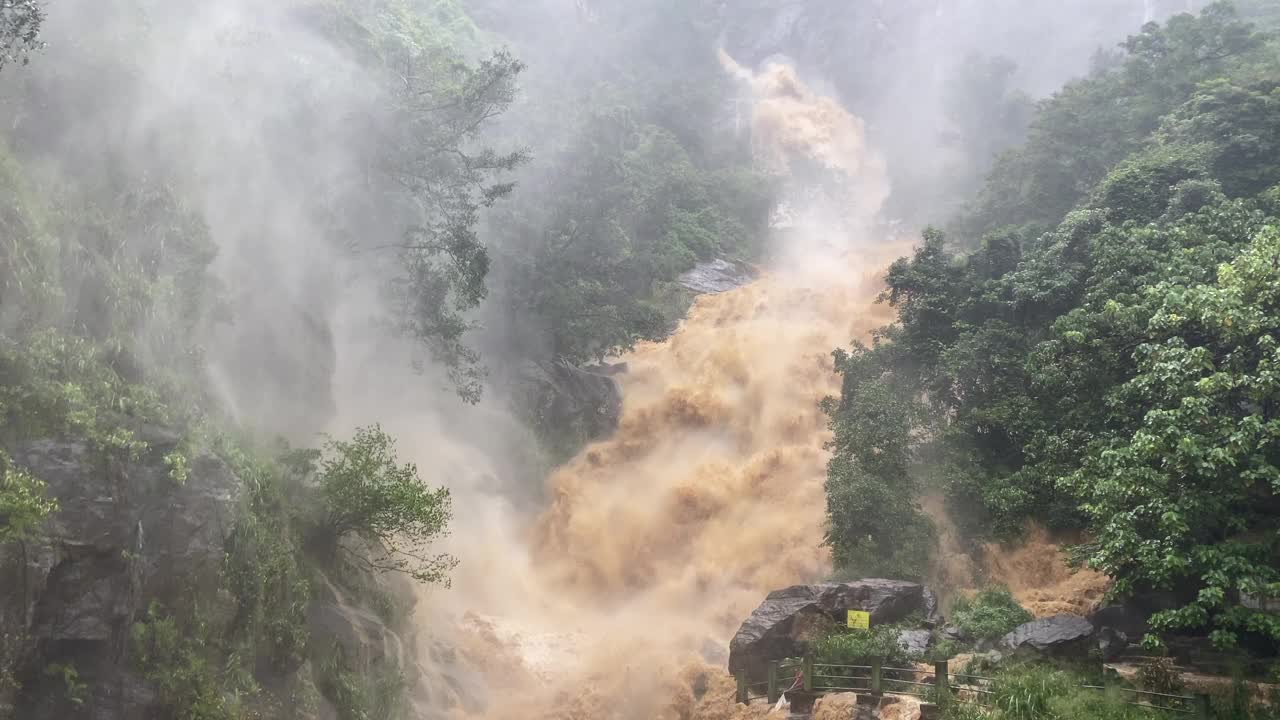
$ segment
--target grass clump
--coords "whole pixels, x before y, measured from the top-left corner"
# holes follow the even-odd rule
[[[834,632],[816,642],[813,647],[813,654],[815,662],[822,664],[855,665],[867,665],[876,660],[881,660],[885,665],[901,667],[903,664],[912,662],[914,658],[902,648],[898,640],[900,629],[897,625],[882,625],[865,630],[848,632]]]
[[[943,716],[947,720],[1155,720],[1186,716],[1158,708],[1137,706],[1126,701],[1134,697],[1118,692],[1106,692],[1086,685],[1085,678],[1070,672],[1046,666],[1026,666],[998,674],[990,688],[992,693],[989,706],[955,702],[949,704]],[[1238,720],[1256,720],[1241,716]]]
[[[1022,624],[1030,621],[1034,618],[1027,610],[1020,606],[1007,588],[997,586],[983,589],[971,598],[961,598],[957,600],[952,612],[952,622],[967,636],[975,639],[992,641],[997,640]]]
[[[403,720],[407,715],[408,708],[405,693],[406,678],[394,663],[385,662],[376,667],[357,669],[350,661],[341,647],[335,644],[328,655],[318,666],[318,686],[321,693],[333,706],[339,720]]]
[[[1006,720],[1043,720],[1057,717],[1052,708],[1054,700],[1071,694],[1075,691],[1077,684],[1072,676],[1062,671],[1049,669],[1022,669],[999,676],[992,688],[992,702]]]

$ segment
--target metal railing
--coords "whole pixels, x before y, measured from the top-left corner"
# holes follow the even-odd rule
[[[798,661],[770,661],[765,680],[751,683],[745,670],[736,672],[737,701],[746,704],[761,700],[774,704],[786,693],[799,691],[810,696],[841,692],[866,693],[872,695],[908,695],[942,704],[953,702],[992,703],[994,678],[970,674],[949,672],[947,661],[933,663],[931,678],[928,669],[887,667],[880,660],[868,665],[853,665],[818,663],[807,656]],[[1116,686],[1081,685],[1083,689],[1117,694],[1125,704],[1164,712],[1187,715],[1206,720],[1211,716],[1209,696],[1169,694]]]

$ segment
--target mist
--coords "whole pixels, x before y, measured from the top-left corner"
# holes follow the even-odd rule
[[[125,174],[169,184],[200,214],[218,248],[216,272],[227,293],[230,323],[212,323],[207,340],[210,380],[233,415],[273,432],[311,434],[341,413],[331,399],[339,353],[361,354],[377,341],[337,336],[340,326],[364,326],[381,316],[375,284],[381,258],[370,250],[396,240],[410,221],[403,205],[371,176],[377,159],[372,137],[390,109],[388,99],[321,9],[233,2],[112,4],[65,1],[51,5],[39,62],[4,76],[5,116],[16,148],[31,154],[51,184],[75,177],[100,187]],[[1006,89],[1038,98],[1087,69],[1091,56],[1111,48],[1136,26],[1190,4],[1096,0],[1066,17],[1054,3],[868,3],[845,12],[823,7],[708,4],[696,28],[663,28],[661,2],[619,9],[603,4],[546,0],[508,10],[477,1],[471,11],[482,33],[469,51],[506,40],[530,66],[518,104],[502,119],[491,140],[500,146],[532,148],[536,159],[517,177],[530,195],[555,184],[556,157],[574,142],[575,123],[557,122],[560,108],[585,101],[610,83],[634,81],[672,88],[683,61],[716,78],[705,114],[681,120],[731,153],[749,152],[749,123],[743,123],[741,90],[721,68],[715,54],[722,49],[748,68],[778,58],[865,121],[871,142],[889,165],[895,197],[939,192],[918,177],[955,167],[957,138],[944,106],[953,73],[978,57],[1007,57],[1017,65]],[[475,341],[501,355],[508,328],[478,331]],[[656,54],[634,43],[659,33],[679,49]],[[396,383],[433,385],[432,372],[396,377]],[[490,218],[492,239],[503,239],[502,218]],[[949,204],[920,219],[945,220]],[[620,30],[639,19],[643,30]]]

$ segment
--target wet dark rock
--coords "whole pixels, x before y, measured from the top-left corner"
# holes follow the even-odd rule
[[[1061,614],[1052,617],[1037,619],[1019,626],[1002,638],[999,644],[1002,648],[1016,652],[1031,652],[1042,655],[1057,657],[1085,657],[1095,645],[1096,629],[1088,619],[1075,615]]]
[[[886,579],[866,579],[840,584],[800,585],[772,592],[742,625],[730,644],[729,668],[732,673],[744,668],[753,678],[765,674],[769,661],[803,654],[811,644],[834,628],[845,624],[848,610],[867,611],[873,626],[901,621],[911,615],[919,615],[928,624],[937,621],[937,602],[933,593],[922,584]]]
[[[843,621],[847,610],[860,610],[870,612],[870,623],[877,625],[897,622],[917,613],[927,625],[938,621],[936,597],[928,587],[917,583],[896,580],[872,578],[831,585],[808,586],[821,589],[817,602],[822,609]]]
[[[1127,635],[1123,632],[1110,627],[1103,627],[1097,631],[1096,645],[1104,661],[1111,662],[1120,659],[1128,648],[1130,643]]]
[[[1121,601],[1099,609],[1089,616],[1090,621],[1097,627],[1111,627],[1124,633],[1132,640],[1137,640],[1150,631],[1149,617],[1158,612],[1175,609],[1193,601],[1197,592],[1195,588],[1179,588],[1175,591],[1148,591],[1138,593]]]
[[[612,375],[617,374],[617,370],[609,369],[608,374],[577,367],[563,359],[550,362],[528,362],[517,372],[516,389],[522,413],[534,428],[552,428],[564,435],[566,444],[571,447],[606,437],[615,430],[621,416],[622,402],[620,390]]]
[[[945,624],[939,631],[940,636],[945,640],[960,643],[967,642],[970,638],[957,626],[950,624]]]
[[[691,685],[691,691],[695,701],[701,700],[705,695],[709,687],[709,680],[706,673],[699,673],[694,679]]]
[[[1112,628],[1130,636],[1139,638],[1149,630],[1148,613],[1133,607],[1122,605],[1111,605],[1100,609],[1089,615],[1089,620],[1097,627],[1103,627]]]
[[[926,629],[920,629],[916,630],[904,630],[899,633],[897,640],[900,647],[909,654],[916,657],[923,656],[927,651],[932,638],[932,633]]]
[[[142,429],[137,435],[151,447],[142,457],[127,461],[109,459],[82,441],[36,440],[8,447],[14,463],[47,482],[47,492],[60,506],[40,531],[24,543],[0,548],[0,624],[11,637],[24,637],[17,674],[25,681],[24,695],[0,700],[0,706],[13,701],[16,716],[34,720],[90,717],[108,719],[142,717],[155,698],[145,684],[129,670],[127,645],[130,627],[152,601],[176,605],[194,596],[206,598],[210,614],[219,613],[218,577],[243,485],[226,464],[210,454],[192,458],[186,482],[175,482],[163,458],[177,445],[177,437],[159,429]],[[82,704],[70,703],[61,679],[43,672],[58,663],[73,664],[89,696]]]
[[[584,372],[609,377],[625,374],[629,371],[629,365],[625,362],[619,362],[615,363],[604,363],[584,366],[581,368]]]
[[[693,269],[681,275],[679,281],[682,286],[696,293],[705,294],[713,294],[725,292],[746,284],[752,280],[751,275],[735,265],[724,260],[718,259],[710,262],[697,264]]]

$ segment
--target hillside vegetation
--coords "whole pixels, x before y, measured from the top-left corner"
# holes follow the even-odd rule
[[[0,716],[53,717],[87,709],[203,720],[262,717],[396,718],[408,712],[407,695],[451,684],[349,640],[404,630],[408,579],[447,585],[456,559],[431,547],[450,528],[451,496],[398,457],[392,436],[372,425],[313,450],[291,447],[273,436],[314,437],[333,413],[331,310],[354,285],[376,296],[378,341],[404,343],[466,403],[528,363],[586,363],[667,334],[693,297],[675,281],[698,261],[722,258],[745,263],[760,258],[771,202],[770,180],[751,169],[746,137],[721,142],[706,122],[732,89],[715,60],[713,32],[701,7],[660,1],[607,8],[609,36],[579,35],[577,50],[597,57],[571,83],[556,75],[564,60],[509,8],[430,0],[297,0],[271,7],[122,0],[66,3],[53,11],[34,1],[0,5],[0,126],[0,587]],[[198,545],[200,560],[170,568],[159,543],[143,536],[177,516],[227,513],[225,545]],[[569,454],[589,438],[533,415],[525,418],[551,454]],[[79,625],[53,637],[41,617],[75,603],[110,629],[106,637]],[[114,520],[137,516],[137,540],[120,549]],[[80,479],[50,478],[53,457]],[[358,631],[340,628],[348,611],[363,623]],[[182,70],[156,65],[164,57],[183,57]],[[101,484],[116,489],[110,497],[85,497]],[[228,507],[197,504],[221,491]],[[101,578],[89,591],[79,584],[84,573]],[[654,53],[660,38],[680,51]]]
[[[1280,620],[1251,602],[1280,592],[1280,514],[1280,149],[1280,44],[1274,33],[1240,18],[1229,3],[1217,3],[1198,16],[1180,15],[1129,38],[1118,55],[1038,104],[1025,143],[1002,154],[973,203],[947,230],[927,229],[914,253],[891,266],[883,298],[898,314],[870,345],[836,353],[843,394],[828,403],[835,440],[828,481],[829,541],[847,573],[924,574],[932,526],[915,499],[927,489],[945,492],[951,514],[972,538],[1012,538],[1031,520],[1056,529],[1084,529],[1089,540],[1072,551],[1079,561],[1114,578],[1117,597],[1155,590],[1172,592],[1178,605],[1153,617],[1156,633],[1208,633],[1224,647],[1242,640],[1280,647]]]

